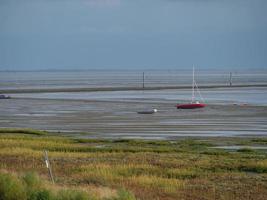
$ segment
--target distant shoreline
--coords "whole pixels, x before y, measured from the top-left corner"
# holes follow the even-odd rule
[[[5,94],[31,93],[48,93],[69,92],[91,92],[112,91],[132,91],[153,90],[158,90],[175,89],[179,90],[180,89],[191,89],[191,86],[149,86],[144,88],[142,87],[97,87],[93,88],[91,87],[85,88],[87,87],[81,88],[45,88],[39,89],[41,88],[21,89],[4,89],[0,90],[0,93]],[[267,87],[267,84],[237,84],[232,86],[226,85],[205,85],[199,86],[199,88],[204,89],[226,88],[236,88],[257,87]]]

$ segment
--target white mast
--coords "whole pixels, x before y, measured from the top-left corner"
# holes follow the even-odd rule
[[[195,74],[194,65],[193,67],[193,74],[192,87],[192,98],[191,103],[193,103],[195,98],[195,94],[194,90],[195,86],[195,81],[194,72]]]

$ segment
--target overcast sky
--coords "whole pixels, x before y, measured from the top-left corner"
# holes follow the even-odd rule
[[[267,0],[0,0],[0,70],[12,70],[67,69],[165,69],[176,69],[190,67],[194,64],[201,68],[267,68]]]

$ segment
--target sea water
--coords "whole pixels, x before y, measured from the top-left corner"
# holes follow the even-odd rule
[[[144,70],[146,71],[138,70],[90,70],[85,71],[80,70],[66,71],[5,71],[0,72],[0,89],[20,89],[43,88],[81,88],[121,87],[142,87],[143,83],[143,71],[145,74],[145,87],[162,86],[189,86],[192,81],[192,69],[188,70]],[[241,70],[237,71],[223,70],[196,70],[196,80],[199,85],[218,85],[216,84],[228,85],[230,78],[230,72],[232,72],[232,78],[233,84],[267,84],[267,70]]]
[[[143,72],[135,70],[111,70],[107,71],[99,70],[90,70],[86,71],[39,71],[17,72],[0,72],[0,89],[27,89],[46,88],[50,89],[57,88],[90,88],[113,87],[142,87],[143,77]],[[191,89],[167,90],[135,91],[112,91],[90,92],[76,92],[42,93],[16,94],[9,94],[14,97],[35,98],[64,99],[99,100],[134,101],[147,101],[151,102],[174,101],[189,101],[191,97]],[[244,103],[262,105],[267,105],[267,87],[224,88],[210,89],[201,89],[202,85],[229,85],[229,71],[225,70],[218,71],[200,70],[196,72],[196,80],[199,86],[205,102],[210,103]],[[190,86],[192,79],[192,70],[145,70],[145,87],[162,86]],[[244,70],[244,71],[233,72],[233,84],[267,84],[267,71]]]

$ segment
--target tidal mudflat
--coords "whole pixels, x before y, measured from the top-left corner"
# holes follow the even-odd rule
[[[159,95],[152,98],[156,91],[142,93],[134,91],[126,93],[114,92],[111,95],[110,92],[74,93],[26,94],[17,94],[12,96],[15,98],[1,100],[0,109],[0,127],[23,128],[31,128],[56,132],[63,134],[75,135],[76,137],[89,138],[117,138],[150,139],[176,139],[179,137],[231,137],[258,136],[265,137],[267,132],[267,107],[264,100],[265,88],[256,89],[247,91],[241,99],[236,99],[235,93],[239,94],[245,91],[232,89],[227,91],[229,95],[228,101],[220,100],[226,94],[221,91],[217,97],[213,95],[214,91],[206,91],[208,99],[207,100],[208,105],[206,108],[197,110],[177,110],[174,105],[178,102],[184,102],[185,98],[179,101],[172,98],[164,98],[177,94],[183,94],[182,97],[188,96],[187,91],[158,91]],[[136,113],[138,111],[152,108],[157,108],[159,112],[152,115],[142,115]],[[256,100],[249,103],[243,101],[246,96],[250,97],[254,96]]]

